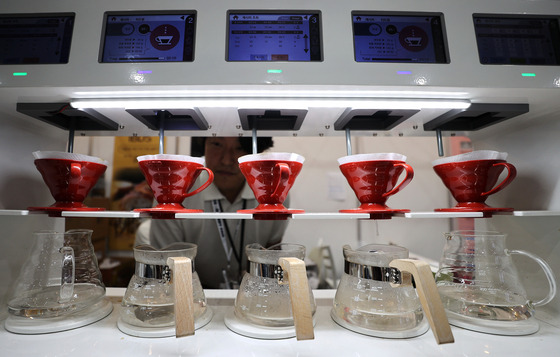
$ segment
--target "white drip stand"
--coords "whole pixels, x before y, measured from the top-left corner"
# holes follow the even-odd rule
[[[128,335],[136,337],[147,338],[154,338],[171,337],[176,335],[176,331],[175,326],[161,327],[145,327],[135,326],[123,321],[122,317],[118,317],[117,326],[120,331]],[[213,316],[212,310],[208,307],[207,307],[206,311],[199,317],[195,321],[195,330],[202,328],[210,322]]]
[[[450,324],[459,327],[469,330],[479,332],[490,334],[508,336],[516,336],[535,334],[540,328],[539,324],[534,316],[526,320],[514,321],[505,321],[487,320],[479,318],[470,317],[447,310],[446,311]]]
[[[352,324],[345,320],[339,317],[333,308],[331,311],[331,319],[339,325],[351,331],[365,335],[375,337],[395,339],[399,339],[416,337],[425,334],[429,329],[429,325],[426,318],[417,326],[415,328],[401,331],[391,331],[375,330],[366,328]]]
[[[224,323],[230,330],[240,335],[252,338],[267,340],[271,340],[286,339],[296,337],[296,331],[294,326],[280,327],[270,327],[253,324],[237,317],[234,312],[234,309],[230,309],[224,316]],[[315,326],[316,322],[315,318],[313,318],[313,325]]]
[[[25,334],[30,335],[51,333],[65,331],[82,327],[98,321],[109,315],[113,310],[113,304],[106,297],[95,304],[89,307],[72,314],[46,318],[30,318],[10,315],[5,321],[5,329],[10,332],[20,334]]]

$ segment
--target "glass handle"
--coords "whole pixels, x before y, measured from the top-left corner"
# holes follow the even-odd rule
[[[538,256],[534,254],[525,251],[519,250],[510,250],[509,253],[512,254],[517,254],[529,257],[538,263],[544,272],[549,284],[549,291],[548,295],[544,298],[538,301],[533,303],[535,306],[539,306],[544,305],[548,303],[553,299],[556,294],[557,287],[556,286],[555,277],[548,263]]]
[[[59,250],[62,255],[61,285],[60,290],[58,302],[63,303],[69,302],[72,298],[74,291],[75,269],[75,258],[73,248],[65,246]]]

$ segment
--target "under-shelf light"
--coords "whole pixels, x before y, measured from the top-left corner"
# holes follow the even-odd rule
[[[286,109],[304,109],[316,107],[327,108],[381,109],[467,109],[470,105],[470,101],[466,100],[442,99],[413,99],[385,98],[381,99],[361,98],[119,98],[91,99],[75,99],[70,102],[71,106],[75,108],[108,109],[112,108],[135,109],[177,109],[210,107],[227,108],[263,108]]]
[[[403,99],[412,98],[436,99],[441,100],[452,99],[463,99],[469,96],[469,92],[461,91],[435,91],[433,87],[428,90],[424,88],[417,88],[413,90],[393,89],[386,87],[382,89],[372,89],[364,87],[341,89],[324,89],[312,86],[303,89],[290,86],[272,89],[270,87],[257,89],[241,85],[230,85],[212,89],[208,88],[197,88],[193,89],[177,88],[154,89],[145,87],[133,90],[97,90],[77,91],[72,94],[78,98],[87,98],[91,99],[100,98],[113,98],[117,99],[122,98],[231,98],[330,98],[369,98],[373,99],[394,98],[399,98]]]

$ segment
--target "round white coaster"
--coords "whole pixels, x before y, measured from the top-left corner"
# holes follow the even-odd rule
[[[394,339],[410,338],[422,335],[428,331],[429,327],[426,317],[419,325],[412,329],[400,331],[376,330],[366,328],[352,324],[342,319],[335,313],[334,308],[331,311],[331,318],[339,325],[349,330],[362,334],[370,336],[385,338],[396,338]]]
[[[252,338],[270,340],[291,338],[296,336],[295,326],[281,327],[270,327],[253,324],[239,318],[235,314],[233,309],[230,309],[226,314],[224,318],[225,325],[232,331],[241,335]],[[316,320],[313,318],[313,324],[315,327]]]
[[[124,322],[120,316],[117,322],[117,326],[121,332],[132,336],[146,338],[152,338],[171,337],[176,335],[175,326],[163,327],[141,327],[132,325]],[[195,320],[195,330],[203,327],[209,323],[213,316],[213,312],[208,306],[206,310],[200,317]]]
[[[95,304],[87,308],[72,314],[47,318],[38,318],[32,319],[24,317],[10,315],[5,322],[5,329],[11,332],[21,334],[43,334],[64,331],[74,329],[88,325],[103,319],[111,313],[113,309],[113,305],[108,299],[104,298]]]

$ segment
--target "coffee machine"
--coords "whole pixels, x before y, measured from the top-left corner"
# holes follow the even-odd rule
[[[10,273],[1,278],[0,299],[16,277],[33,231],[45,229],[63,230],[67,214],[57,218],[28,212],[27,207],[47,204],[53,200],[33,164],[33,150],[70,150],[69,144],[89,138],[86,155],[106,156],[96,138],[164,136],[188,140],[195,137],[265,135],[277,138],[278,148],[291,148],[309,159],[291,192],[293,206],[306,211],[291,224],[309,237],[308,246],[321,239],[334,246],[335,261],[342,261],[341,238],[349,237],[352,244],[372,241],[398,244],[436,262],[444,245],[442,233],[455,227],[457,218],[472,218],[477,215],[454,216],[434,215],[434,208],[451,207],[453,201],[428,163],[450,153],[454,138],[467,137],[473,148],[506,152],[519,173],[509,187],[490,199],[494,207],[514,207],[513,212],[473,218],[474,227],[508,233],[510,246],[531,250],[549,262],[556,275],[560,277],[558,219],[560,212],[557,148],[560,78],[559,22],[560,4],[557,0],[501,0],[489,1],[397,0],[389,3],[360,0],[337,2],[283,0],[275,3],[252,0],[233,3],[224,0],[154,3],[150,1],[100,0],[95,2],[10,0],[0,3],[0,21],[5,28],[18,28],[18,35],[0,43],[0,146],[2,150],[0,184],[1,267]],[[412,211],[382,221],[327,215],[356,205],[355,198],[340,176],[336,159],[345,155],[387,151],[407,154],[416,176],[405,190],[390,200],[390,206]],[[303,36],[286,45],[295,49],[287,55],[270,49],[244,58],[240,51],[267,39],[250,27],[264,18],[278,32],[283,20],[302,19]],[[537,318],[560,329],[560,298],[537,312]],[[524,284],[538,295],[544,288],[529,261],[518,264],[527,271]],[[33,45],[47,49],[42,56],[28,54]],[[165,28],[159,25],[174,18],[183,25]],[[506,39],[521,38],[523,46],[517,48]],[[137,49],[136,59],[129,56],[132,45]],[[148,49],[159,48],[158,55]]]

